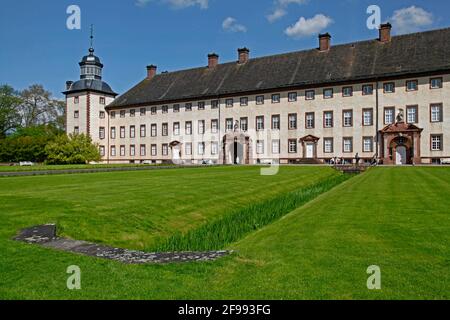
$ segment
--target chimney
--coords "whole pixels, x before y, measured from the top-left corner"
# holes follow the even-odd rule
[[[244,47],[245,48],[242,48],[238,49],[238,58],[239,64],[245,64],[249,59],[249,55],[250,51],[249,49]]]
[[[212,53],[208,55],[208,68],[212,68],[216,67],[219,63],[219,55],[215,53]]]
[[[379,35],[379,41],[383,43],[386,43],[391,41],[391,34],[392,26],[390,23],[380,24]]]
[[[328,51],[330,49],[331,45],[331,35],[328,33],[324,33],[326,34],[320,34],[319,37],[319,50],[322,52]]]
[[[151,80],[156,74],[157,70],[157,66],[153,65],[149,65],[148,67],[147,65],[147,79]]]
[[[66,81],[66,90],[70,90],[71,87],[73,83],[73,81]]]

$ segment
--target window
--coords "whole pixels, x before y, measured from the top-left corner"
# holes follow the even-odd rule
[[[289,114],[288,117],[288,128],[289,130],[293,130],[297,129],[297,114]]]
[[[373,152],[373,138],[371,137],[363,137],[363,152]]]
[[[199,120],[198,123],[198,134],[205,134],[205,121],[203,120]]]
[[[273,94],[272,97],[272,103],[280,103],[280,94]]]
[[[295,139],[289,139],[288,142],[288,152],[291,153],[297,153],[297,140]]]
[[[272,140],[272,154],[279,154],[280,152],[280,140],[276,139],[277,140]]]
[[[147,145],[144,144],[140,145],[140,156],[146,156],[146,146]]]
[[[120,113],[120,118],[125,118],[126,112],[125,110],[121,110]]]
[[[406,90],[409,91],[417,91],[418,89],[418,81],[416,80],[411,80],[406,82]]]
[[[75,135],[79,134],[79,127],[77,126],[75,127],[74,128],[74,133]]]
[[[214,109],[218,109],[219,107],[219,100],[212,100],[211,103],[211,108]]]
[[[125,138],[125,128],[126,127],[122,126],[120,128],[120,137],[121,139]]]
[[[256,119],[256,131],[259,131],[264,130],[264,116],[257,116]]]
[[[105,117],[105,112],[104,111],[100,111],[99,113],[99,117],[100,119],[104,119]]]
[[[407,123],[414,124],[414,123],[418,123],[418,106],[407,106],[406,111],[407,115],[406,116]]]
[[[185,111],[188,112],[192,111],[192,103],[186,103],[185,106]]]
[[[353,138],[346,137],[344,138],[343,139],[343,152],[345,153],[349,153],[353,152]]]
[[[156,115],[157,113],[157,107],[151,107],[151,113],[152,115]]]
[[[442,122],[443,120],[443,115],[442,104],[433,104],[430,106],[431,122]]]
[[[135,138],[136,134],[135,126],[133,125],[134,126],[130,126],[130,138]]]
[[[219,123],[217,119],[213,119],[212,121],[211,119],[211,131],[213,134],[218,133],[219,127]]]
[[[315,125],[315,114],[313,113],[306,113],[305,118],[306,118],[305,125],[306,129],[313,129]]]
[[[151,147],[151,156],[153,157],[157,156],[157,146],[156,144],[152,144]]]
[[[105,97],[101,97],[99,98],[99,102],[101,105],[105,105],[106,104]]]
[[[79,111],[75,110],[77,111],[74,111],[74,118],[77,118],[75,119],[79,118]]]
[[[439,89],[443,87],[443,79],[441,78],[432,78],[430,81],[430,88],[433,89]]]
[[[141,125],[140,128],[140,137],[146,137],[146,125]]]
[[[333,153],[334,147],[334,139],[332,138],[324,138],[324,153]]]
[[[167,114],[168,112],[168,107],[169,106],[166,105],[162,106],[162,112],[163,114]]]
[[[258,96],[256,96],[256,104],[259,105],[263,105],[264,103],[265,97],[262,95]]]
[[[431,135],[431,151],[441,151],[443,150],[442,145],[443,136],[441,135]]]
[[[198,102],[198,110],[205,110],[205,102]]]
[[[211,155],[217,155],[218,153],[218,142],[211,142]]]
[[[233,131],[234,127],[233,124],[233,120],[232,118],[228,118],[227,120],[226,118],[226,131]]]
[[[123,145],[121,145],[120,148],[120,156],[124,157],[126,154],[125,146]]]
[[[115,139],[116,137],[116,129],[115,127],[111,127],[110,132],[110,137],[111,139]]]
[[[362,88],[362,94],[365,95],[372,95],[373,93],[373,85],[363,85]]]
[[[114,157],[115,155],[116,157],[116,147],[115,146],[111,146],[110,149],[110,155]]]
[[[79,104],[79,97],[77,96],[75,97],[74,98],[74,104]]]
[[[331,88],[327,88],[329,89],[324,89],[323,92],[323,98],[325,99],[329,99],[333,98],[333,89]]]
[[[244,97],[240,98],[240,106],[248,106],[248,99],[247,97]]]
[[[324,114],[324,128],[332,128],[333,126],[333,112],[331,111],[325,111]]]
[[[349,97],[353,96],[353,87],[349,86],[351,87],[343,87],[342,92],[342,96],[345,97]]]
[[[145,116],[146,114],[146,108],[141,108],[140,111],[140,116]]]
[[[305,99],[308,100],[314,100],[315,98],[315,91],[313,90],[309,90],[305,92]]]
[[[372,126],[373,124],[373,109],[363,109],[363,126]]]
[[[101,157],[104,157],[105,155],[105,146],[99,146],[99,152]]]
[[[173,104],[173,112],[175,113],[179,113],[180,111],[180,105],[179,104],[175,104],[174,106]]]
[[[191,156],[192,154],[192,143],[186,143],[185,146],[185,154]]]
[[[163,123],[162,126],[162,136],[168,136],[168,123]]]
[[[175,122],[174,124],[173,122],[173,134],[176,136],[180,135],[180,124],[179,122]]]
[[[393,107],[388,107],[384,109],[384,124],[387,125],[392,124],[394,123],[395,113],[395,108]]]
[[[104,138],[105,140],[105,127],[100,127],[99,130],[99,138],[103,140]]]
[[[135,109],[131,109],[130,112],[130,117],[135,117],[135,112],[136,110]]]
[[[205,143],[203,142],[199,142],[198,145],[198,155],[204,155],[205,149]]]
[[[345,127],[349,127],[353,126],[353,111],[351,110],[344,110],[343,113],[343,126]]]
[[[163,144],[162,147],[162,155],[164,156],[168,156],[168,144]]]
[[[192,123],[191,121],[187,121],[185,124],[185,134],[188,135],[192,135]]]
[[[130,145],[130,156],[134,157],[136,154],[136,152],[135,145]]]
[[[395,91],[395,84],[394,82],[390,82],[388,83],[384,83],[383,87],[384,89],[384,93],[394,93]]]
[[[296,102],[297,100],[297,93],[295,92],[291,92],[289,93],[288,94],[288,102]]]
[[[156,137],[157,135],[157,124],[151,124],[151,137]]]
[[[116,115],[116,112],[115,111],[111,111],[110,115],[111,119],[115,119]]]
[[[231,99],[226,99],[226,107],[233,107],[234,103],[234,99],[230,98]]]
[[[257,140],[256,145],[256,153],[259,154],[264,154],[264,141],[262,140]]]
[[[248,119],[247,117],[244,117],[240,118],[240,127],[241,131],[246,132],[248,131]]]
[[[272,130],[280,130],[280,115],[273,115],[272,118]]]

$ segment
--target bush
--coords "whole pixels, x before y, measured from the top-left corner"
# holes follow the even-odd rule
[[[60,165],[69,164],[86,164],[93,161],[100,161],[101,158],[99,153],[98,146],[92,143],[92,139],[90,137],[83,134],[77,135],[68,135],[63,134],[56,137],[56,139],[48,144],[45,149],[47,156],[46,164],[56,164]]]

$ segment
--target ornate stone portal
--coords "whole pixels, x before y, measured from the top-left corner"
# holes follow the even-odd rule
[[[252,164],[252,141],[248,135],[239,131],[238,126],[234,131],[234,132],[226,134],[223,138],[222,146],[220,156],[220,160],[221,164]]]
[[[404,116],[402,108],[396,118],[397,122],[387,126],[380,131],[381,141],[381,147],[380,145],[381,152],[380,157],[384,164],[391,165],[421,164],[420,145],[421,134],[423,130],[412,124],[404,123]]]

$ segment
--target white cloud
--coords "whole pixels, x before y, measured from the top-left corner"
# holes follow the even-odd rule
[[[415,32],[419,31],[423,28],[429,26],[433,24],[433,14],[419,7],[411,6],[412,7],[405,8],[395,11],[393,15],[390,19],[392,23],[395,32],[401,34]]]
[[[285,30],[285,34],[289,36],[289,37],[298,38],[306,37],[320,33],[324,29],[334,22],[331,18],[326,16],[322,14],[318,14],[312,18],[308,19],[301,17],[294,25],[290,26]]]
[[[304,4],[310,0],[276,0],[275,3],[275,7],[274,12],[266,16],[267,20],[271,23],[276,21],[280,19],[285,16],[288,12],[287,11],[287,7],[292,4],[296,4],[300,5]]]
[[[229,17],[225,19],[222,24],[222,28],[226,31],[235,32],[247,32],[247,28],[243,25],[238,23],[236,19],[231,17]]]
[[[166,3],[173,7],[174,8],[179,8],[179,9],[198,5],[202,9],[206,9],[208,8],[209,0],[160,0],[161,2]],[[140,6],[144,6],[151,2],[156,0],[136,0],[136,5]]]

